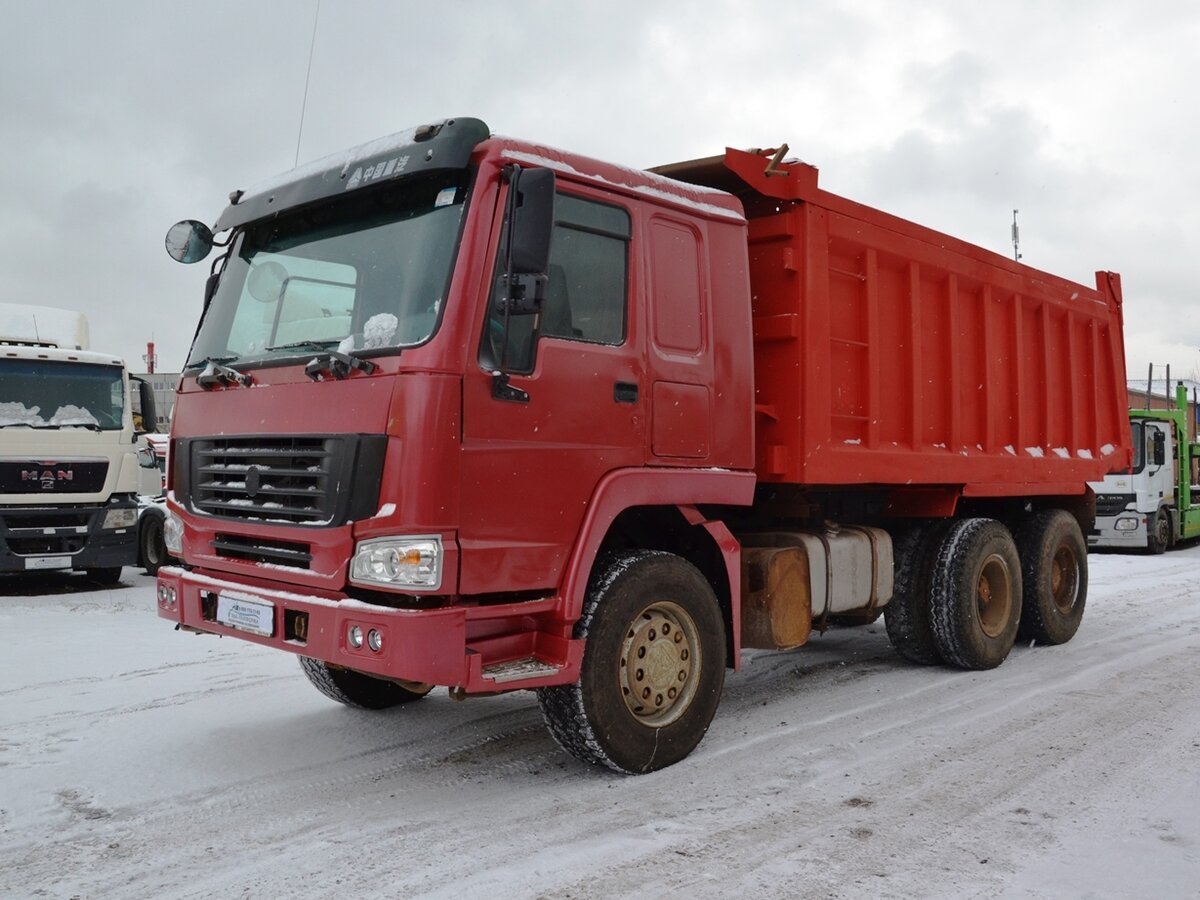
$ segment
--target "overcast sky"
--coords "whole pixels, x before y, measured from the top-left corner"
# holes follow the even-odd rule
[[[639,167],[720,153],[723,148],[790,145],[792,154],[820,167],[822,187],[1010,255],[1012,210],[1018,208],[1024,262],[1092,286],[1098,268],[1123,274],[1129,375],[1143,377],[1148,363],[1171,364],[1174,375],[1200,372],[1200,3],[1194,0],[1129,2],[1046,0],[993,3],[814,0],[779,2],[404,2],[321,0],[299,156],[301,163],[412,125],[454,116],[481,117],[493,130]],[[79,308],[90,318],[93,347],[121,354],[139,371],[147,340],[157,341],[160,371],[179,371],[194,333],[208,264],[181,267],[166,256],[162,235],[179,218],[214,221],[229,193],[293,167],[317,0],[195,2],[0,2],[0,300]]]

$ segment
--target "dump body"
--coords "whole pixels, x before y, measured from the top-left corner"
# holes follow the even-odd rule
[[[733,191],[746,205],[755,348],[756,470],[761,481],[830,486],[891,485],[897,504],[928,486],[950,487],[968,496],[1081,493],[1083,483],[1122,465],[1130,442],[1123,400],[1124,371],[1120,281],[1115,274],[1100,272],[1095,290],[1031,268],[984,249],[818,189],[816,168],[798,162],[772,166],[763,155],[731,150],[722,158],[664,167],[664,173]]]

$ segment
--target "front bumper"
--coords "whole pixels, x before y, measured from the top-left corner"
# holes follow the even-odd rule
[[[578,677],[583,643],[563,634],[556,597],[490,606],[459,605],[428,609],[394,609],[343,597],[326,597],[295,593],[240,579],[236,581],[175,567],[165,567],[158,572],[158,614],[186,629],[242,639],[384,678],[461,688],[471,694],[571,683]],[[245,602],[264,612],[252,631],[219,622],[220,599]],[[532,660],[541,664],[535,677],[516,679],[495,674],[517,660]],[[355,648],[347,638],[356,625],[364,636],[374,631],[381,637],[381,648],[373,651],[366,641]]]
[[[1089,547],[1119,549],[1145,549],[1148,543],[1147,514],[1130,511],[1125,511],[1117,516],[1107,517],[1097,517],[1094,527],[1087,537]],[[1118,519],[1137,518],[1137,527],[1129,530],[1117,530],[1115,524]]]
[[[112,509],[136,508],[136,502],[130,500],[97,505],[71,505],[40,507],[0,507],[0,572],[20,572],[46,570],[101,568],[135,565],[137,560],[137,525],[122,529],[106,530],[101,527],[106,513]]]

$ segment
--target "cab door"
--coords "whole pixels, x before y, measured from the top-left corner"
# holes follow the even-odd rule
[[[548,280],[539,314],[504,318],[493,310],[503,265],[497,264],[481,292],[490,295],[475,366],[469,365],[464,381],[460,591],[465,594],[551,590],[556,587],[597,484],[610,471],[642,465],[645,459],[647,386],[638,318],[632,311],[639,291],[633,261],[633,215],[629,208],[587,188],[559,183]],[[501,259],[502,226],[497,213],[493,259]],[[502,361],[508,375],[507,389],[498,389],[495,374]]]

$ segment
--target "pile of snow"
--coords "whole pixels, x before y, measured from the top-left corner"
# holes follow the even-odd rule
[[[91,412],[81,407],[69,404],[59,407],[49,420],[40,415],[40,406],[28,407],[19,402],[0,402],[0,427],[19,425],[34,427],[53,426],[57,427],[80,426],[88,426],[99,427],[99,422]]]

